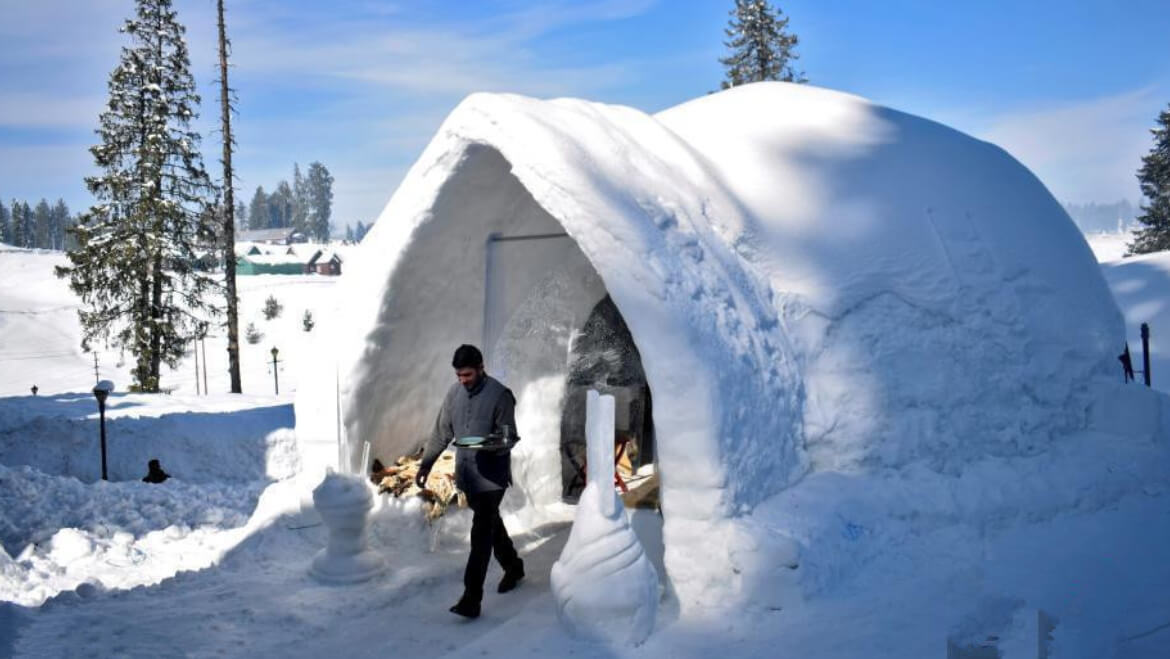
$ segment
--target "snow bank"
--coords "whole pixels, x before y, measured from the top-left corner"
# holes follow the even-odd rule
[[[217,562],[224,548],[221,532],[243,526],[252,514],[266,483],[191,483],[173,478],[162,484],[99,482],[86,485],[74,478],[47,475],[28,466],[11,468],[0,465],[0,590],[0,601],[16,602],[26,606],[39,605],[47,598],[89,582],[113,589],[158,582],[179,570],[202,568]]]
[[[1170,299],[1166,296],[1170,288],[1170,252],[1158,252],[1104,263],[1100,266],[1118,304],[1124,309],[1126,333],[1135,370],[1141,370],[1141,350],[1140,327],[1143,322],[1150,326],[1150,350],[1152,386],[1162,391],[1170,391]],[[1136,378],[1141,381],[1143,376],[1139,373]]]
[[[449,354],[461,342],[482,344],[489,366],[525,400],[541,400],[517,418],[532,456],[552,456],[559,447],[558,427],[569,348],[589,309],[608,292],[630,328],[653,393],[668,573],[686,607],[729,583],[727,555],[706,539],[811,473],[894,474],[918,468],[953,479],[981,460],[1037,456],[1053,449],[1060,438],[1086,429],[1100,388],[1115,380],[1124,333],[1120,315],[1083,238],[1060,206],[1029,171],[1000,149],[935,123],[814,86],[766,83],[720,92],[651,116],[633,109],[569,99],[542,101],[507,95],[473,94],[451,114],[394,195],[350,263],[317,344],[318,362],[307,365],[297,399],[298,435],[310,464],[336,463],[338,390],[350,462],[366,440],[380,457],[407,452],[427,433],[450,377]],[[527,480],[538,473],[520,452],[518,487],[529,505],[544,505],[550,489]]]
[[[108,399],[106,417],[108,474],[111,481],[137,481],[146,474],[148,460],[157,458],[169,475],[188,482],[241,481],[288,478],[297,472],[300,464],[293,431],[294,422],[291,405],[275,405],[265,398],[227,395],[203,397],[113,393]],[[91,482],[101,478],[101,454],[97,402],[90,393],[0,398],[0,465],[30,465],[45,473],[72,477]]]

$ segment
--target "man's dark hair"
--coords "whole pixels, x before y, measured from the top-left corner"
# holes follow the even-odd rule
[[[453,356],[452,365],[455,369],[472,368],[478,368],[483,366],[484,362],[483,356],[479,349],[472,345],[464,344],[457,348]]]

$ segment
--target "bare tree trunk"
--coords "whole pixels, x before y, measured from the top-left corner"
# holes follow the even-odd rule
[[[221,107],[223,150],[222,164],[224,168],[223,187],[225,280],[227,303],[227,329],[231,393],[242,393],[239,356],[238,307],[236,280],[236,258],[234,253],[235,231],[234,213],[235,209],[232,163],[231,159],[233,142],[230,119],[231,115],[230,92],[228,81],[227,50],[228,46],[224,18],[224,0],[217,0]]]
[[[156,393],[160,392],[160,370],[162,354],[162,331],[160,327],[162,320],[162,286],[163,270],[161,254],[156,253],[153,259],[152,270],[153,277],[151,297],[150,326],[150,346],[151,350],[150,363],[150,381],[147,387],[147,392]]]

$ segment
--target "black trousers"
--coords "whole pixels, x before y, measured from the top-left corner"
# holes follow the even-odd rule
[[[504,495],[504,489],[467,495],[469,505],[473,512],[473,521],[470,536],[471,547],[464,576],[465,595],[478,599],[482,598],[483,587],[492,553],[505,571],[512,569],[519,561],[518,555],[500,517],[499,506]]]

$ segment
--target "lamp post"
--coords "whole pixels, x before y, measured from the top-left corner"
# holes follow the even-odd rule
[[[103,380],[98,383],[93,390],[93,393],[98,402],[100,419],[101,474],[102,480],[108,480],[107,473],[107,457],[106,440],[105,417],[105,406],[108,395],[114,390],[114,384],[108,380]]]
[[[278,349],[274,346],[271,350],[273,361],[273,366],[274,384],[275,394],[279,396],[279,389],[277,365],[278,363],[277,359],[278,353]]]

